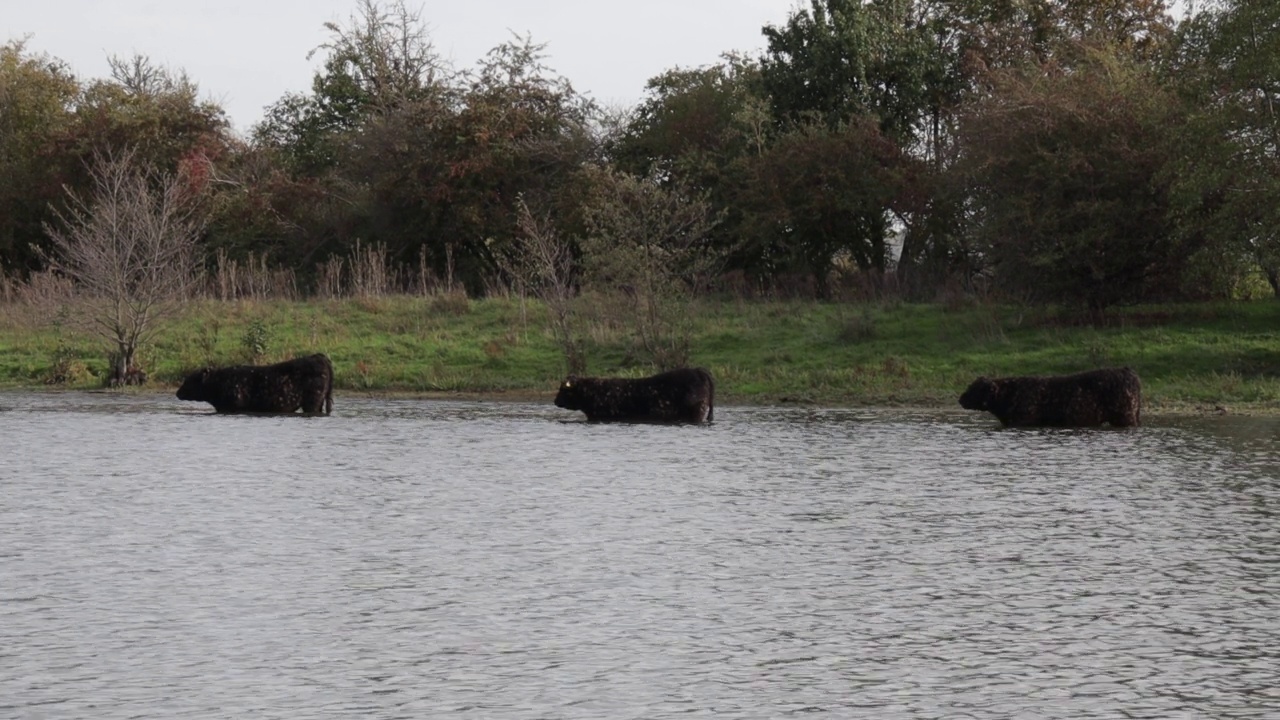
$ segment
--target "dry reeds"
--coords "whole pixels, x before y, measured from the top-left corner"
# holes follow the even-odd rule
[[[316,295],[323,298],[369,298],[403,294],[409,295],[429,296],[448,291],[446,285],[440,282],[430,267],[426,247],[420,247],[416,264],[394,263],[383,243],[366,246],[357,239],[356,245],[347,256],[332,255],[325,261],[316,265]]]
[[[213,275],[206,284],[206,295],[224,301],[241,300],[296,299],[300,297],[295,273],[289,268],[274,268],[269,265],[266,254],[258,255],[250,252],[244,262],[231,257],[220,248],[216,254]]]

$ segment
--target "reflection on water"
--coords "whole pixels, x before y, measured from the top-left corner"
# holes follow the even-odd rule
[[[0,716],[24,718],[326,717],[599,718],[773,718],[805,713],[874,718],[1263,718],[1280,708],[1279,425],[1271,419],[1160,420],[1129,431],[1001,430],[988,417],[951,413],[721,407],[712,426],[590,425],[549,405],[341,398],[330,418],[224,416],[162,396],[0,393],[0,651]]]

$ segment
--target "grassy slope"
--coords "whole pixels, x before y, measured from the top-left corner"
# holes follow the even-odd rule
[[[722,399],[761,402],[795,401],[831,404],[902,404],[954,406],[956,396],[975,376],[1070,372],[1105,365],[1131,365],[1142,375],[1149,405],[1156,409],[1214,404],[1261,409],[1280,407],[1280,357],[1275,330],[1280,324],[1280,302],[1143,307],[1124,311],[1112,327],[1097,329],[1065,325],[1042,311],[976,306],[951,311],[935,305],[870,305],[728,301],[703,303],[697,310],[693,360],[713,370]],[[167,325],[142,358],[155,382],[173,385],[187,370],[204,365],[245,362],[244,338],[254,320],[266,329],[267,361],[313,351],[328,352],[336,365],[338,386],[347,390],[551,394],[564,368],[536,304],[523,309],[518,300],[398,297],[366,300],[194,304]],[[92,338],[41,324],[21,307],[0,308],[0,386],[34,386],[47,376],[60,351],[100,375],[105,367],[103,346]],[[629,361],[629,341],[624,332],[594,322],[586,327],[588,356],[593,374],[644,375],[653,369]],[[96,387],[99,383],[87,374],[76,387]]]

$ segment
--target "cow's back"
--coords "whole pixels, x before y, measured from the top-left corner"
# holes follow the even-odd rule
[[[572,378],[566,381],[557,397],[557,405],[583,411],[589,420],[604,421],[677,422],[707,422],[713,418],[714,385],[709,372],[700,368],[682,368],[639,379],[617,378]]]
[[[1110,424],[1121,428],[1140,424],[1141,385],[1137,375],[1130,368],[1107,368],[1062,376],[1002,378],[994,381],[1001,389],[991,403],[991,410],[1005,425],[1072,427]]]
[[[300,409],[308,413],[327,413],[331,411],[333,371],[327,356],[318,354],[262,366],[233,366],[213,371],[207,381],[207,400],[220,412],[292,413]]]
[[[650,394],[651,412],[665,420],[695,422],[709,422],[713,419],[714,403],[714,381],[708,371],[702,368],[681,368],[662,373],[640,381],[648,388]]]

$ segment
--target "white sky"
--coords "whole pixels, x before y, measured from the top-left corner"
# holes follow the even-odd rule
[[[205,97],[220,103],[238,131],[245,132],[263,117],[263,109],[288,92],[307,92],[324,53],[307,60],[307,53],[330,38],[323,24],[332,20],[344,25],[358,5],[353,0],[0,0],[0,41],[30,36],[26,49],[63,59],[80,78],[108,77],[107,56],[146,55],[159,64],[186,71]],[[529,34],[534,42],[546,44],[546,65],[570,80],[576,89],[605,104],[634,104],[642,97],[645,81],[673,67],[695,67],[717,62],[723,52],[735,50],[754,54],[765,46],[760,29],[767,24],[783,24],[797,0],[405,0],[410,9],[420,7],[436,48],[458,68],[471,68],[490,49],[512,37],[510,33]]]

